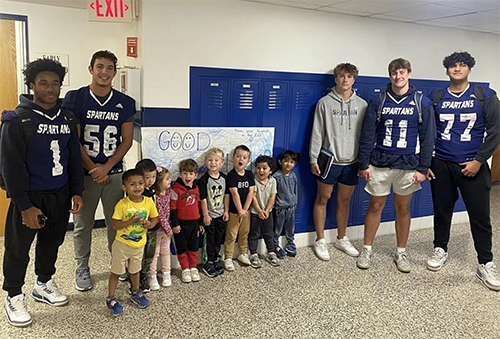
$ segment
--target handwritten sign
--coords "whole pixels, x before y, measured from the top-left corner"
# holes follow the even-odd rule
[[[198,162],[199,170],[199,174],[207,171],[204,162],[205,152],[212,147],[220,148],[225,153],[225,161],[224,165],[221,169],[222,172],[226,173],[233,168],[232,159],[232,155],[235,147],[241,144],[246,145],[251,151],[251,162],[260,155],[267,155],[272,156],[272,152],[274,140],[274,127],[255,127],[251,128],[227,127],[146,127],[141,129],[142,139],[142,158],[150,158],[158,165],[166,167],[172,174],[175,179],[178,175],[178,164],[181,160],[191,158]],[[249,164],[248,169],[253,169],[253,165]]]

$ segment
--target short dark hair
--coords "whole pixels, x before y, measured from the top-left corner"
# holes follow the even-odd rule
[[[278,157],[278,161],[289,160],[293,160],[297,165],[299,161],[299,157],[298,153],[295,152],[290,150],[285,150],[281,152]]]
[[[254,163],[257,167],[257,164],[262,163],[267,163],[271,170],[271,172],[274,172],[276,169],[276,161],[272,157],[265,155],[260,155],[255,159]]]
[[[398,58],[391,61],[388,66],[388,72],[390,76],[392,72],[397,70],[400,69],[405,69],[409,72],[411,73],[412,71],[412,69],[410,61],[406,59],[402,58]]]
[[[250,155],[251,153],[251,152],[249,148],[245,145],[239,145],[237,146],[236,146],[233,152],[233,157],[235,156],[237,151],[240,150],[248,152]]]
[[[117,67],[117,62],[118,60],[115,54],[107,50],[101,50],[96,52],[92,55],[92,57],[90,63],[90,67],[93,68],[95,63],[96,59],[101,58],[107,59],[113,62],[115,71]]]
[[[459,51],[461,52],[455,52],[450,55],[446,56],[443,60],[443,66],[447,69],[453,66],[458,63],[462,63],[467,65],[471,70],[475,65],[476,64],[475,59],[472,55],[467,52],[463,51]]]
[[[156,164],[150,159],[148,158],[140,160],[136,165],[135,168],[139,170],[144,174],[144,173],[149,172],[156,171]]]
[[[335,76],[339,75],[341,71],[343,71],[350,74],[355,78],[358,76],[359,72],[358,68],[354,65],[349,63],[340,63],[335,67],[333,71]]]
[[[179,173],[186,172],[192,172],[197,173],[198,171],[198,165],[195,160],[191,159],[185,159],[179,162]]]
[[[130,169],[124,172],[122,176],[122,183],[123,185],[126,184],[126,183],[130,177],[135,176],[139,176],[144,177],[142,171],[136,168],[132,169]]]
[[[25,78],[25,84],[29,87],[31,83],[35,83],[35,79],[38,74],[46,71],[55,73],[59,78],[61,87],[66,73],[66,68],[59,62],[54,60],[48,59],[37,59],[27,64],[24,70],[22,71]]]

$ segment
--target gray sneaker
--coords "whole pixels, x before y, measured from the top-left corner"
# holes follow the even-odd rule
[[[368,250],[367,248],[363,247],[361,252],[357,259],[357,260],[356,264],[358,268],[364,269],[368,269],[370,267],[372,252],[372,250]]]
[[[476,274],[479,279],[483,282],[485,286],[492,290],[496,291],[500,291],[500,281],[497,277],[495,272],[496,268],[495,264],[493,262],[489,262],[487,263],[478,265],[477,271]]]
[[[280,266],[280,262],[278,258],[278,257],[275,252],[270,252],[269,254],[268,252],[267,261],[273,266]]]
[[[262,263],[260,259],[258,254],[256,252],[255,254],[251,254],[250,257],[251,266],[254,268],[260,268],[262,267]]]
[[[409,260],[409,256],[407,252],[398,252],[396,251],[394,256],[394,260],[397,266],[398,270],[404,273],[409,273],[411,270],[411,265]]]
[[[93,287],[92,282],[90,276],[90,272],[89,267],[84,267],[86,268],[78,268],[76,271],[76,289],[80,291],[84,291],[91,290]]]

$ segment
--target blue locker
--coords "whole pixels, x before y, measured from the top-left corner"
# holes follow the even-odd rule
[[[227,123],[229,108],[229,97],[228,93],[229,83],[228,79],[212,78],[200,79],[200,105],[199,126],[225,126]]]
[[[232,88],[232,107],[229,116],[229,126],[241,127],[262,126],[262,121],[260,105],[259,90],[260,80],[255,79],[242,80],[238,79],[233,81]]]
[[[289,95],[288,91],[289,87],[289,82],[285,81],[269,80],[263,80],[263,90],[264,92],[263,97],[264,101],[262,119],[262,126],[267,127],[275,127],[274,148],[274,155],[276,155],[277,150],[281,151],[285,146],[287,142],[287,137],[285,134],[286,127],[289,122],[289,118],[287,113],[289,110],[290,103],[288,99]]]

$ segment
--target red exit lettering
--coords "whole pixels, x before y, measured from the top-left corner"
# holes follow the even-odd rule
[[[129,6],[123,2],[125,0],[96,0],[89,5],[95,12],[97,17],[105,17],[109,18],[113,17],[122,18],[124,17],[124,13],[129,10]]]

